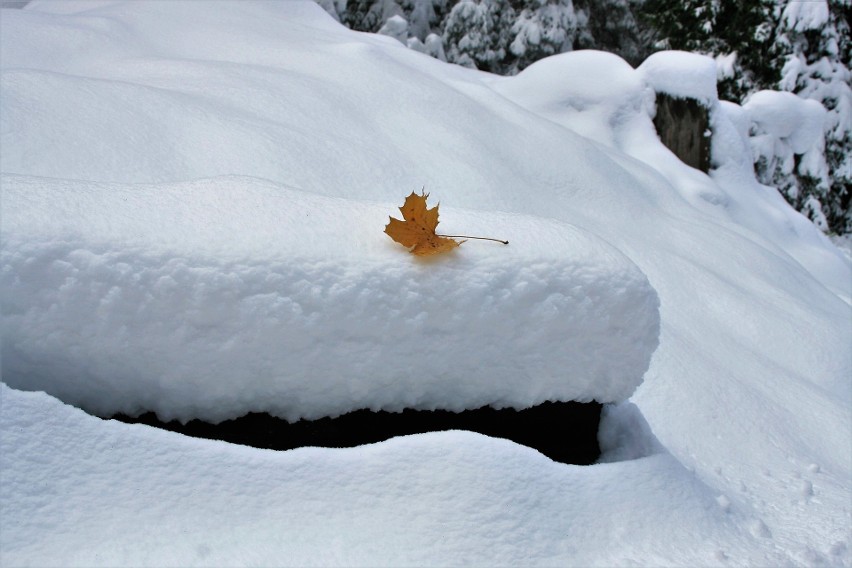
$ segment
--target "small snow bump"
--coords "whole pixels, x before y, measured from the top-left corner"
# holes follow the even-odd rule
[[[772,534],[767,526],[762,520],[758,519],[752,519],[748,524],[748,528],[750,532],[754,537],[761,538],[772,538]]]

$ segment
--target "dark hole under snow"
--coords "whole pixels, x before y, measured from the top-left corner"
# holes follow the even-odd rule
[[[556,462],[585,466],[596,462],[601,453],[597,437],[602,405],[596,402],[585,403],[569,401],[565,402],[547,402],[522,410],[485,407],[457,412],[442,410],[420,410],[406,409],[401,412],[376,411],[360,409],[335,417],[327,417],[315,420],[301,420],[292,423],[265,413],[252,413],[216,424],[195,420],[184,423],[177,421],[163,422],[152,411],[136,417],[121,414],[110,417],[122,422],[144,424],[194,437],[218,440],[264,449],[285,450],[306,447],[344,448],[379,442],[398,436],[450,430],[465,430],[508,440],[535,449]]]

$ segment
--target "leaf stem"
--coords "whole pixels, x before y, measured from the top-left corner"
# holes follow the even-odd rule
[[[509,240],[502,240],[494,238],[481,237],[462,235],[447,235],[439,234],[441,235],[436,234],[436,236],[450,238],[463,238],[468,239],[487,240],[501,243],[505,245],[509,244]]]

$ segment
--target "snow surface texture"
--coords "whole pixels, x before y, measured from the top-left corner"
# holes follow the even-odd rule
[[[4,290],[4,369],[8,385],[31,390],[43,390],[100,415],[154,411],[163,419],[219,421],[260,410],[292,420],[336,415],[360,408],[397,411],[407,408],[461,410],[485,406],[525,408],[549,400],[619,402],[628,398],[639,384],[658,341],[658,299],[642,273],[621,254],[595,237],[562,223],[524,216],[443,209],[441,228],[451,232],[500,233],[511,245],[470,241],[455,253],[429,261],[416,260],[381,231],[394,207],[299,192],[250,178],[223,178],[171,185],[92,184],[27,177],[5,177],[0,287]]]
[[[774,190],[755,183],[747,148],[748,111],[718,102],[714,130],[714,169],[709,177],[683,165],[655,138],[645,74],[606,54],[570,53],[540,61],[514,78],[499,78],[438,62],[386,38],[349,32],[310,2],[168,2],[36,2],[24,11],[2,11],[2,131],[3,215],[5,232],[7,187],[33,189],[33,207],[46,215],[57,210],[42,199],[46,192],[138,191],[141,211],[153,211],[158,189],[194,211],[199,187],[248,187],[264,194],[299,190],[299,204],[324,195],[376,216],[380,232],[389,206],[423,185],[442,201],[442,228],[474,222],[478,231],[501,218],[512,227],[553,226],[533,255],[554,259],[553,242],[611,244],[642,270],[660,297],[660,342],[643,382],[629,402],[607,409],[600,433],[606,463],[584,468],[557,464],[512,443],[464,433],[427,434],[349,450],[261,451],[99,420],[43,394],[1,389],[0,434],[2,438],[0,564],[161,565],[313,564],[852,565],[849,480],[852,476],[852,314],[850,261]],[[237,254],[268,270],[278,265],[273,242],[261,254],[253,225],[233,229],[197,252],[146,237],[140,249],[124,234],[102,250],[124,250],[135,263],[167,253],[206,262],[206,282],[226,285]],[[467,242],[450,262],[482,266],[497,254],[521,255],[514,240],[509,246]],[[119,263],[97,265],[82,257],[77,279],[114,284]],[[123,332],[120,294],[100,322],[118,337]],[[179,307],[219,317],[215,291]],[[400,271],[412,259],[379,232],[375,261],[400,250]],[[61,218],[32,222],[56,237],[56,252],[66,246]],[[211,235],[205,218],[190,217],[184,232]],[[342,246],[314,234],[311,251]],[[631,272],[616,254],[605,266]],[[4,356],[4,382],[14,381]],[[614,81],[584,80],[602,73]],[[128,276],[146,265],[128,264]]]

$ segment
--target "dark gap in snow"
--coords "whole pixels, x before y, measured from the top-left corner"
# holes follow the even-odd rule
[[[494,437],[507,439],[537,450],[555,461],[575,465],[587,465],[597,462],[601,452],[598,443],[598,431],[602,405],[596,402],[584,403],[572,402],[548,402],[522,410],[485,407],[457,412],[442,410],[405,410],[401,412],[358,410],[333,418],[328,417],[316,420],[301,420],[293,424],[265,413],[250,413],[242,417],[215,424],[194,420],[184,424],[177,421],[162,422],[151,411],[135,418],[125,415],[116,415],[111,418],[127,423],[141,423],[194,437],[218,440],[264,449],[285,450],[308,446],[338,448],[350,447],[383,441],[396,436],[451,430],[467,430]]]

